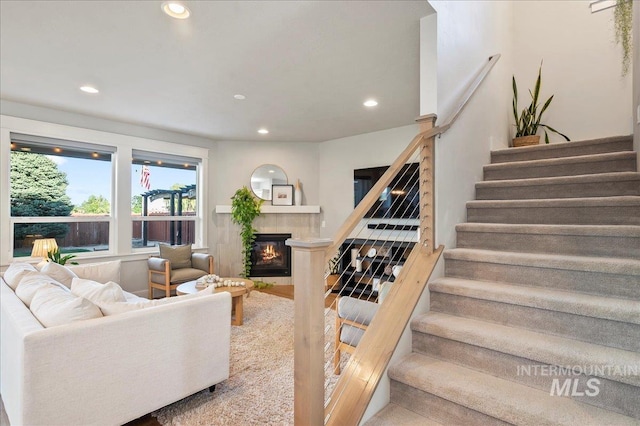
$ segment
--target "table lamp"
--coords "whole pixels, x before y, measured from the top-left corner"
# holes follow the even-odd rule
[[[34,243],[31,255],[33,257],[41,257],[45,261],[48,257],[48,253],[57,249],[58,248],[56,240],[53,238],[47,238],[43,239],[38,239],[34,241]]]

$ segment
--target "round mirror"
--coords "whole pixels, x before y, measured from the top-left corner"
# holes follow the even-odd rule
[[[251,188],[254,194],[259,198],[263,200],[272,200],[272,184],[287,184],[288,182],[286,174],[283,169],[276,165],[270,164],[266,164],[260,166],[255,169],[251,176]]]

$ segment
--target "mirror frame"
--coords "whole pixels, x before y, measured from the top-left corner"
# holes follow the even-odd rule
[[[250,178],[250,186],[253,193],[257,198],[267,201],[272,201],[271,185],[275,184],[288,184],[288,178],[286,173],[282,167],[274,164],[262,164],[254,169]],[[264,196],[259,186],[254,186],[254,180],[261,179],[268,179],[270,176],[268,172],[269,169],[277,170],[272,176],[276,179],[271,179],[271,184],[269,187],[269,193],[268,197]],[[274,180],[278,180],[275,183]]]

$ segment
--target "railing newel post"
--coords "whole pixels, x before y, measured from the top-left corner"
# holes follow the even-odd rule
[[[292,247],[292,255],[294,291],[294,424],[298,426],[317,426],[324,425],[324,298],[325,294],[324,277],[326,251],[333,241],[329,239],[308,239],[302,240],[288,239],[285,244]]]

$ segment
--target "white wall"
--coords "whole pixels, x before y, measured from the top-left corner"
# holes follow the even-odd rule
[[[339,139],[324,142],[319,145],[319,179],[320,199],[325,227],[321,229],[321,236],[325,238],[331,238],[354,208],[353,177],[353,169],[390,165],[415,136],[418,132],[418,125],[410,125],[397,128]]]
[[[432,1],[438,17],[438,123],[443,122],[450,115],[462,92],[492,54],[500,53],[501,57],[483,84],[467,106],[451,129],[436,141],[436,177],[437,193],[436,238],[438,243],[450,248],[455,247],[455,224],[466,221],[465,203],[475,198],[475,182],[482,180],[482,167],[489,162],[490,149],[507,148],[509,141],[510,80],[512,71],[511,38],[512,3],[500,1]]]
[[[633,35],[634,45],[634,57],[632,66],[634,93],[634,101],[632,111],[632,115],[635,119],[634,134],[634,148],[636,152],[640,153],[640,2],[636,1],[634,4],[634,31]],[[638,168],[640,171],[640,155],[638,155]]]
[[[319,145],[314,143],[264,142],[235,142],[217,142],[217,151],[212,163],[217,191],[215,204],[222,204],[229,205],[231,196],[242,186],[250,187],[250,178],[253,171],[259,166],[265,164],[274,164],[280,166],[286,173],[290,184],[294,184],[298,178],[301,182],[303,194],[303,205],[317,205],[319,200],[318,159]]]
[[[533,88],[541,60],[545,60],[542,69],[542,94],[545,101],[552,93],[555,97],[542,120],[574,140],[579,140],[618,135],[627,135],[633,133],[632,114],[632,83],[631,72],[625,77],[621,77],[621,47],[615,44],[613,18],[614,7],[592,14],[587,0],[551,1],[514,1],[514,72],[520,91],[524,96],[527,88]],[[564,140],[555,134],[551,141]],[[521,96],[522,106],[528,98]]]
[[[434,12],[433,14],[423,17],[420,21],[420,116],[436,113],[437,109],[437,98],[438,94],[437,89],[438,82],[437,75],[437,16]]]

